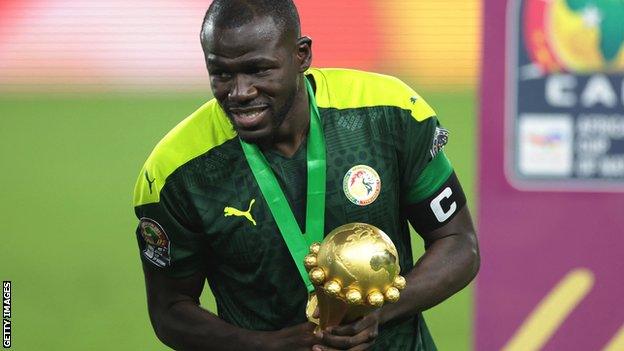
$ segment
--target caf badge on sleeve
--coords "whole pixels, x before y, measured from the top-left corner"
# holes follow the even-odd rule
[[[158,267],[166,267],[170,265],[170,242],[164,230],[156,221],[149,218],[143,217],[140,221],[139,228],[140,226],[140,233],[144,241],[145,245],[142,253],[145,258]]]

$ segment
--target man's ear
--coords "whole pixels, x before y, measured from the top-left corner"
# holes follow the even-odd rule
[[[299,72],[302,73],[306,71],[310,68],[312,60],[312,39],[306,36],[302,36],[297,41],[297,56],[299,63]]]

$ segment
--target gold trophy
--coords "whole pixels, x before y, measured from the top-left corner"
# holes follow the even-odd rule
[[[310,296],[306,312],[308,319],[319,325],[321,329],[353,321],[379,308],[386,302],[395,302],[399,299],[400,291],[405,288],[406,283],[405,278],[399,275],[400,269],[396,248],[389,237],[381,230],[373,225],[361,223],[350,223],[334,229],[321,243],[315,243],[310,246],[310,253],[305,258],[304,263],[310,278],[315,287],[315,292]],[[318,305],[319,319],[312,316]]]

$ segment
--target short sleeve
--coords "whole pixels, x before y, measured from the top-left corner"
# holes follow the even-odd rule
[[[136,229],[136,235],[140,251],[141,259],[146,263],[174,277],[182,277],[190,275],[202,269],[202,250],[203,246],[200,233],[193,230],[192,221],[186,209],[188,205],[183,195],[184,190],[169,181],[161,187],[156,184],[158,180],[158,172],[144,168],[140,175],[135,188],[135,200],[134,209],[139,222]]]
[[[426,116],[419,116],[413,114],[402,118],[401,133],[398,139],[397,149],[399,160],[400,179],[402,199],[404,204],[413,204],[427,197],[436,190],[450,176],[453,171],[452,167],[442,150],[448,141],[449,132],[441,127],[435,115]],[[418,97],[417,103],[428,105],[422,98]],[[433,114],[433,108],[421,109]]]
[[[401,203],[402,211],[417,232],[423,234],[444,226],[451,221],[454,217],[466,204],[466,199],[460,184],[444,151],[444,147],[447,143],[449,138],[449,131],[442,127],[434,115],[425,119],[407,118],[403,120],[402,131],[403,138],[399,138],[398,148],[400,161]]]
[[[407,204],[415,204],[425,199],[438,190],[453,173],[453,167],[443,151],[440,151],[429,161],[417,178],[408,184],[405,190],[405,199]]]

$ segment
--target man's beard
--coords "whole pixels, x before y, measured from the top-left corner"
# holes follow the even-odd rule
[[[266,135],[241,137],[240,132],[236,126],[233,116],[232,117],[228,111],[227,115],[240,137],[245,141],[249,143],[271,143],[277,134],[278,129],[281,127],[286,120],[294,104],[297,94],[297,89],[294,89],[287,98],[283,106],[277,111],[275,111],[272,105],[268,107],[268,112],[272,117],[269,128],[270,128],[270,132]]]
[[[293,89],[292,93],[288,96],[283,107],[274,115],[275,117],[273,129],[273,135],[275,135],[277,130],[284,122],[293,105],[297,94],[297,89]]]

